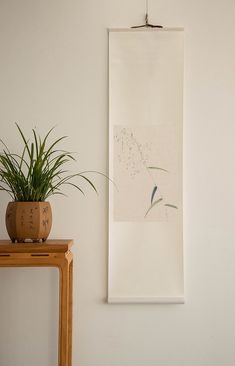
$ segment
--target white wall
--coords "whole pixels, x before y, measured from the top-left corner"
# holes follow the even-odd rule
[[[186,305],[107,305],[105,301],[107,286],[107,185],[102,178],[95,179],[101,195],[97,198],[89,188],[85,199],[73,190],[69,191],[69,198],[55,198],[51,201],[54,209],[54,222],[51,238],[74,238],[75,273],[74,294],[74,366],[172,366],[233,366],[235,362],[235,250],[234,239],[235,195],[235,168],[232,159],[235,153],[235,111],[234,106],[235,84],[234,14],[235,4],[234,0],[149,0],[150,20],[168,26],[185,26],[185,122],[184,137],[185,271]],[[36,125],[42,134],[51,126],[57,124],[55,135],[68,134],[69,138],[66,147],[79,153],[79,169],[95,169],[106,172],[108,144],[107,95],[107,27],[129,26],[141,22],[145,7],[145,0],[39,0],[0,0],[0,7],[0,118],[1,136],[12,148],[19,142],[13,122],[18,121],[27,133]],[[56,366],[56,346],[58,285],[56,271],[36,269],[0,269],[0,366]],[[8,198],[1,192],[0,211],[0,224],[1,238],[7,238],[4,223],[5,208]]]

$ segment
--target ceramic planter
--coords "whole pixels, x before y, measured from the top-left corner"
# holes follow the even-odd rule
[[[6,214],[6,226],[7,230],[12,242],[21,242],[30,241],[37,242],[46,240],[50,232],[52,223],[52,214],[51,207],[49,202],[9,202],[7,207]]]

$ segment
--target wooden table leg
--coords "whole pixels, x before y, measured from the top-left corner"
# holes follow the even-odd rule
[[[68,366],[72,366],[72,328],[73,310],[72,306],[73,304],[73,258],[70,263],[69,270],[69,321],[68,338]]]
[[[59,366],[71,366],[72,362],[72,300],[72,276],[73,266],[72,255],[70,252],[65,254],[65,258],[61,260],[60,269],[60,314],[59,337]]]

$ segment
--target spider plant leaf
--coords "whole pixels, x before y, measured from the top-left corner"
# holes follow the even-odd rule
[[[62,140],[68,137],[66,136],[62,136],[62,137],[56,140],[50,147],[46,152],[43,160],[44,162],[47,159],[55,145],[59,143]],[[42,145],[43,147],[43,151],[44,149],[44,148],[46,140],[47,139],[45,138]],[[47,137],[52,130],[52,128],[47,135],[46,137]]]
[[[29,169],[28,176],[30,176],[33,169],[34,161],[34,145],[35,144],[31,143],[31,146],[29,158]]]
[[[9,148],[8,147],[1,138],[0,141],[5,148],[8,153],[10,154]]]
[[[34,139],[35,144],[36,156],[38,159],[39,153],[39,143],[35,129],[31,130],[33,131]]]
[[[47,133],[42,142],[40,137],[39,140],[39,155],[43,152],[46,145],[46,142],[48,138],[52,131],[53,131],[54,127],[52,127]]]
[[[115,187],[117,191],[119,191],[117,186],[115,182],[105,174],[101,172],[93,170],[88,170],[90,171],[86,171],[80,172],[80,174],[93,173],[95,173],[104,177],[112,183]]]
[[[68,196],[64,193],[58,191],[54,191],[52,192],[47,194],[47,197],[46,195],[44,200],[47,200],[50,196],[55,195],[62,195],[66,197]]]
[[[78,175],[76,174],[72,175],[69,175],[57,180],[56,184],[55,182],[54,182],[51,187],[49,187],[47,194],[51,195],[51,192],[54,192],[59,190],[61,186],[68,182],[70,180],[74,177]]]
[[[89,179],[85,176],[84,175],[79,173],[78,176],[79,176],[86,180],[91,186],[97,194],[98,194],[97,190],[93,183],[92,183],[90,179]]]
[[[147,169],[160,170],[160,171],[169,172],[169,171],[163,168],[152,166],[148,167],[147,168]]]
[[[23,162],[27,167],[28,165],[24,158],[26,149],[26,146],[24,146],[22,154],[20,157],[20,168],[19,166],[21,172],[22,170]],[[16,153],[15,155],[19,157]]]
[[[24,142],[25,145],[28,153],[30,157],[30,150],[28,146],[28,143],[22,131],[17,123],[16,124],[16,125]]]
[[[165,206],[176,209],[177,209],[179,208],[175,205],[171,204],[165,204]]]
[[[4,190],[11,195],[12,198],[17,201],[43,201],[48,197],[55,194],[64,194],[60,191],[64,185],[69,185],[74,187],[84,194],[83,190],[73,180],[80,177],[84,180],[97,192],[96,188],[92,181],[84,175],[87,172],[80,172],[76,174],[69,174],[66,164],[72,161],[76,161],[72,153],[68,151],[57,149],[57,144],[68,136],[63,136],[55,140],[50,144],[48,144],[48,138],[54,127],[42,138],[40,136],[35,129],[32,130],[33,136],[33,140],[30,144],[18,124],[16,125],[24,144],[21,156],[10,152],[7,146],[3,142],[4,150],[0,155],[0,190]],[[109,179],[105,174],[94,171],[88,171],[92,173],[100,174]]]
[[[152,208],[163,200],[163,198],[159,198],[157,201],[153,202],[147,211],[145,215],[145,217],[146,217]]]
[[[0,186],[0,190],[7,191],[5,192],[11,193],[11,190],[8,189],[1,185]]]
[[[76,188],[77,189],[85,196],[85,194],[83,190],[77,185],[73,183],[69,182],[67,182],[63,184],[65,184],[70,185]]]
[[[152,205],[154,197],[157,191],[157,188],[159,188],[155,185],[152,192],[151,197],[151,205]]]

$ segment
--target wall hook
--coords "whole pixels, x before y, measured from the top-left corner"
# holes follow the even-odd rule
[[[132,26],[131,28],[145,28],[143,27],[150,28],[163,28],[163,26],[159,25],[150,24],[148,21],[148,13],[146,13],[145,18],[145,24],[141,25]]]
[[[146,9],[145,20],[145,24],[141,25],[133,26],[130,28],[145,28],[143,27],[150,28],[163,28],[163,26],[159,25],[150,24],[148,21],[148,0],[146,0]]]

